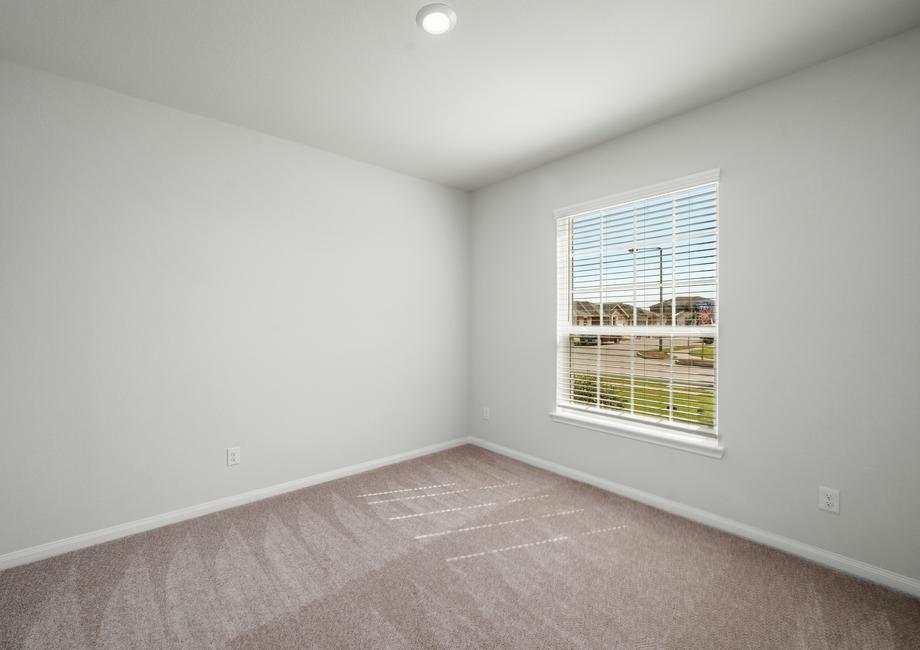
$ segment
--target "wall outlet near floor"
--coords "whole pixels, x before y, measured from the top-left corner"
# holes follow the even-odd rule
[[[839,514],[839,490],[822,486],[819,489],[819,501],[818,505],[819,509],[836,514]]]
[[[231,466],[239,464],[241,456],[240,447],[231,447],[226,449],[227,465]]]
[[[483,407],[482,412],[482,418],[485,420],[489,420],[491,415],[490,412],[490,408],[488,407]]]

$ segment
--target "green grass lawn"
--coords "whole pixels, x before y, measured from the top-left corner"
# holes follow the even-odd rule
[[[712,428],[714,424],[714,411],[715,395],[713,389],[703,388],[675,387],[673,394],[673,412],[669,411],[669,394],[667,383],[644,380],[636,380],[634,389],[631,393],[629,378],[615,375],[602,375],[599,398],[601,407],[629,412],[633,399],[635,414],[667,419],[670,413],[675,421]],[[596,376],[579,374],[573,376],[573,401],[594,406],[598,406],[597,381]]]
[[[715,359],[716,349],[713,345],[712,347],[705,347],[695,348],[688,350],[688,354],[699,357],[705,359]]]

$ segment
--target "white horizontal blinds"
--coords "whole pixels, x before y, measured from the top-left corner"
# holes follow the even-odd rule
[[[675,290],[678,297],[674,311],[684,313],[684,321],[677,324],[707,326],[715,325],[717,312],[717,217],[718,205],[717,186],[713,184],[686,191],[675,196]]]
[[[713,436],[716,428],[717,268],[718,185],[713,180],[608,207],[561,216],[558,220],[559,302],[558,335],[558,399],[560,406],[653,421]]]
[[[621,337],[617,343],[610,340],[618,337],[577,336],[571,335],[565,338],[567,366],[562,367],[558,385],[561,405],[589,410],[611,410],[622,414],[705,430],[714,430],[716,405],[715,384],[715,344],[706,343],[699,337],[662,337],[663,349],[671,355],[668,359],[648,358],[643,354],[658,351],[658,337]],[[713,364],[695,363],[696,359],[713,361]]]
[[[632,305],[634,301],[633,289],[634,281],[633,256],[628,250],[634,236],[635,209],[631,204],[609,211],[604,211],[602,219],[605,237],[605,248],[603,254],[603,270],[602,275],[604,290],[603,301],[606,305],[604,325],[626,325],[633,324],[635,318]]]
[[[602,281],[601,277],[603,244],[602,239],[602,223],[599,213],[587,215],[571,220],[570,228],[571,246],[570,250],[571,294],[571,313],[573,325],[601,325]]]
[[[672,352],[671,363],[672,372],[671,381],[672,398],[671,413],[674,422],[701,426],[703,429],[714,430],[716,423],[716,342],[715,337],[671,337]]]

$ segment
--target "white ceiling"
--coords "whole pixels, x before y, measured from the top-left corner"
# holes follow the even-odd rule
[[[571,152],[902,31],[920,23],[920,0],[451,0],[459,19],[454,32],[435,38],[418,30],[414,14],[427,0],[0,0],[0,57],[213,118],[240,125],[456,187],[474,189]]]

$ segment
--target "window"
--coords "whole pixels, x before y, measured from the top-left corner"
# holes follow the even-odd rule
[[[718,169],[621,195],[557,211],[558,277],[557,345],[558,349],[556,416],[586,417],[595,424],[717,448],[718,250]]]

